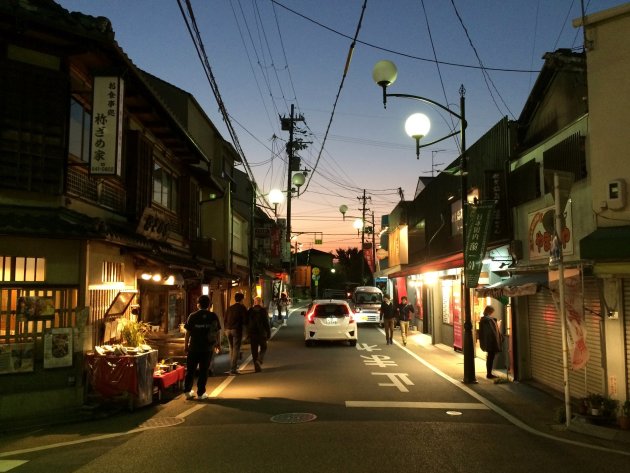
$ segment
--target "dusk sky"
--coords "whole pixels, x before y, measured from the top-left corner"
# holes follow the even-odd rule
[[[398,79],[388,92],[420,95],[449,106],[459,114],[459,87],[465,85],[468,147],[505,116],[517,120],[543,63],[543,54],[564,48],[582,51],[582,30],[571,25],[581,14],[580,0],[204,0],[189,0],[200,36],[220,93],[246,157],[263,194],[274,188],[286,189],[287,171],[285,148],[289,133],[281,130],[279,116],[289,116],[291,103],[303,117],[309,149],[301,152],[303,166],[309,170],[305,192],[292,202],[292,230],[298,233],[302,249],[315,248],[324,251],[360,246],[351,218],[342,221],[339,205],[348,205],[348,216],[360,216],[360,197],[365,189],[379,229],[381,215],[389,213],[400,199],[399,187],[408,201],[414,198],[418,177],[437,173],[458,156],[458,144],[452,139],[422,150],[420,160],[416,160],[414,141],[404,133],[404,122],[411,113],[422,111],[433,120],[428,141],[447,135],[452,124],[449,115],[411,100],[391,99],[383,110],[381,89],[372,81],[372,67],[383,58],[397,63]],[[225,139],[231,141],[180,9],[189,21],[186,0],[57,0],[66,9],[111,19],[116,41],[138,67],[193,94]],[[583,0],[587,15],[626,3],[618,0]],[[344,81],[345,60],[357,30],[358,36],[352,59]],[[322,232],[324,245],[314,245],[312,232]],[[278,216],[286,217],[286,206],[281,205]]]

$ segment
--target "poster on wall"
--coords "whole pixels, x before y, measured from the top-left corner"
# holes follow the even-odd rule
[[[0,374],[6,374],[26,372],[34,372],[34,342],[29,343],[19,343],[0,345]]]
[[[72,366],[73,362],[72,328],[55,328],[48,331],[44,336],[44,368],[50,368],[67,367]]]
[[[26,297],[20,297],[18,300],[18,307],[17,311],[18,315],[25,315],[28,319],[43,317],[53,317],[55,312],[54,300],[50,297],[41,297],[30,296]]]

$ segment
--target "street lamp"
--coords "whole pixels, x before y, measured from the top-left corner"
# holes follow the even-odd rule
[[[460,96],[460,114],[443,105],[432,100],[421,96],[405,94],[395,94],[387,93],[387,87],[393,84],[397,77],[397,68],[393,62],[385,60],[377,62],[374,67],[372,76],[374,80],[383,90],[383,104],[386,109],[387,97],[393,97],[404,98],[416,100],[433,105],[459,119],[461,130],[450,133],[445,136],[421,145],[420,141],[430,131],[430,123],[427,117],[421,114],[413,114],[407,121],[405,128],[408,134],[416,140],[416,155],[419,160],[420,148],[433,145],[456,135],[460,133],[461,145],[460,170],[461,184],[462,219],[462,250],[464,273],[462,280],[462,289],[465,315],[463,348],[464,354],[464,383],[476,383],[474,357],[474,350],[472,330],[470,290],[467,286],[466,275],[467,271],[466,244],[466,226],[468,199],[467,166],[465,130],[467,126],[465,115],[465,90],[462,84],[459,90]]]
[[[278,204],[281,204],[284,200],[284,196],[282,191],[278,189],[273,189],[268,193],[269,201],[273,206],[274,204],[274,214],[277,218],[277,208]]]

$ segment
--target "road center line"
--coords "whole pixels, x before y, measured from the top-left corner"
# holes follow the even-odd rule
[[[489,407],[480,403],[460,403],[438,402],[398,402],[376,401],[346,401],[345,403],[346,407],[370,408],[401,408],[424,409],[435,409],[458,410],[489,410]]]

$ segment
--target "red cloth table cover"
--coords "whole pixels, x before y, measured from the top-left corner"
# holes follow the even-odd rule
[[[152,403],[152,392],[153,384],[152,379],[155,366],[157,362],[157,351],[153,350],[146,353],[135,355],[122,355],[124,356],[90,354],[86,355],[86,366],[90,383],[95,390],[104,397],[108,398],[127,393],[134,397],[134,404],[138,406],[146,405]]]
[[[165,372],[161,375],[155,374],[153,376],[153,385],[157,387],[158,389],[163,390],[177,383],[184,381],[185,377],[185,370],[184,366],[179,365],[176,369],[169,372]]]

